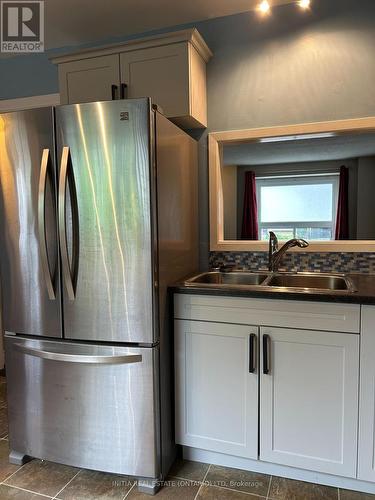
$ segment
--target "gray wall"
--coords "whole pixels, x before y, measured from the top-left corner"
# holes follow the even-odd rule
[[[358,196],[357,219],[357,235],[358,239],[375,239],[375,161],[375,157],[366,157],[358,159]]]
[[[0,59],[0,99],[7,99],[54,93],[58,92],[58,84],[57,67],[50,62],[46,53],[41,54],[29,55],[22,55]]]
[[[375,39],[375,0],[312,0],[312,13],[300,12],[294,4],[275,8],[270,18],[261,21],[255,13],[247,13],[195,23],[215,54],[208,67],[208,129],[202,133],[194,130],[193,135],[200,138],[200,223],[201,263],[204,268],[208,261],[208,183],[207,160],[207,132],[212,131],[359,117],[375,115],[375,59],[374,55]],[[57,72],[43,55],[5,59],[0,62],[0,98],[5,98],[57,91]]]
[[[375,39],[375,0],[313,0],[313,14],[306,16],[297,11],[294,5],[283,6],[274,10],[272,21],[261,22],[252,15],[245,15],[212,21],[209,29],[202,31],[215,56],[209,64],[208,78],[209,132],[214,131],[361,117],[375,115],[375,59],[374,55]],[[206,136],[201,138],[200,198],[201,232],[201,265],[207,265],[206,257],[208,250],[207,155]]]

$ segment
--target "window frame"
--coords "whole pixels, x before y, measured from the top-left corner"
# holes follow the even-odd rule
[[[265,127],[215,131],[208,134],[209,192],[209,247],[210,251],[253,252],[268,252],[268,242],[261,240],[242,240],[224,239],[224,217],[222,171],[223,165],[223,149],[225,145],[246,142],[258,142],[265,138],[275,138],[326,133],[342,135],[357,133],[375,133],[375,116],[339,120],[270,126]],[[375,252],[375,240],[332,240],[330,241],[312,241],[304,251],[309,253],[320,252],[328,253],[333,252]],[[299,252],[299,248],[291,248],[290,252]]]

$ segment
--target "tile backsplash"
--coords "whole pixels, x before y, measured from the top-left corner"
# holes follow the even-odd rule
[[[326,272],[349,273],[367,273],[375,274],[375,253],[323,253],[289,252],[284,257],[281,264],[280,269],[290,271],[305,271]],[[268,267],[268,252],[210,252],[209,259],[209,264],[210,268],[217,267],[223,265],[234,265],[241,269],[257,270]]]

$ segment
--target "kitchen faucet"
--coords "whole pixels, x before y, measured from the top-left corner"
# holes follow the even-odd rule
[[[292,239],[288,241],[278,250],[278,240],[276,234],[270,230],[269,235],[270,235],[269,242],[269,270],[273,272],[277,272],[281,261],[284,255],[290,247],[291,248],[297,246],[301,248],[305,248],[310,245],[308,242],[302,239]]]

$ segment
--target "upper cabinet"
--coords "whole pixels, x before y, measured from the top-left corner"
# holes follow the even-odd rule
[[[95,50],[88,50],[54,58],[53,62],[58,64],[61,104],[67,104],[121,98],[151,97],[153,103],[158,105],[166,116],[179,125],[186,128],[199,128],[207,126],[206,69],[206,65],[212,53],[197,30],[191,29],[171,33],[160,36],[149,37]]]
[[[59,77],[60,99],[60,104],[69,104],[87,102],[99,100],[111,100],[113,96],[114,90],[119,88],[120,83],[119,72],[119,54],[110,55],[87,58],[64,63],[59,65]]]

